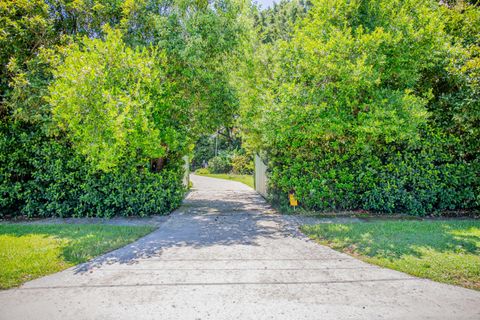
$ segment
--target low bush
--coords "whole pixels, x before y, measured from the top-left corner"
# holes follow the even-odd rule
[[[233,154],[231,162],[232,162],[232,173],[237,174],[252,174],[254,169],[253,166],[253,162],[249,156],[245,155],[237,154]]]
[[[230,158],[226,156],[216,156],[209,160],[208,164],[208,168],[211,173],[228,173],[232,170],[232,166]]]
[[[205,174],[209,174],[211,173],[209,169],[207,168],[199,168],[201,169],[197,169],[195,172],[195,173],[200,175]]]

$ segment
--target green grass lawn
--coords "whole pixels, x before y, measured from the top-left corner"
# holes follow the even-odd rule
[[[27,281],[49,274],[63,270],[72,266],[89,260],[101,254],[123,246],[153,231],[155,228],[146,226],[138,227],[95,225],[16,225],[0,224],[0,289],[5,289],[19,285]]]
[[[246,175],[226,174],[202,174],[196,173],[194,174],[215,178],[237,181],[243,183],[248,186],[249,186],[254,189],[254,180],[253,175]]]
[[[322,224],[311,226],[305,225],[301,227],[302,231],[311,238],[340,251],[353,255],[367,262],[404,272],[420,277],[480,290],[480,220],[464,220],[462,221],[389,221],[362,223],[338,224]]]

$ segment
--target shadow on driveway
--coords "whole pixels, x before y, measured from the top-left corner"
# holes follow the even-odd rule
[[[209,193],[192,191],[189,195],[182,206],[170,216],[170,218],[155,231],[131,244],[90,261],[75,267],[75,273],[83,273],[106,264],[118,263],[123,264],[136,264],[139,260],[162,256],[163,251],[176,247],[184,247],[199,248],[213,246],[227,246],[236,245],[257,246],[257,238],[281,238],[289,235],[289,228],[284,226],[280,216],[271,213],[271,209],[260,196],[256,195],[253,191],[224,192],[220,194],[216,192]]]

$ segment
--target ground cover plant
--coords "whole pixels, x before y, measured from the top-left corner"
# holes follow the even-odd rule
[[[0,224],[0,289],[5,289],[17,286],[27,281],[52,273],[60,271],[75,265],[89,260],[104,253],[121,247],[153,231],[154,227],[144,226],[118,226],[96,225],[38,225]]]
[[[301,227],[302,232],[314,239],[337,250],[345,252],[370,263],[404,272],[416,276],[430,279],[441,282],[458,285],[473,289],[480,290],[480,220],[468,220],[446,221],[382,221],[361,223],[305,225]]]

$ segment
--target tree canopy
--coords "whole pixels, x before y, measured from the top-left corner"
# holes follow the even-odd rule
[[[179,203],[183,194],[183,157],[197,149],[209,154],[210,137],[216,131],[225,136],[241,161],[256,152],[267,162],[270,199],[284,205],[288,191],[295,190],[301,206],[314,210],[366,210],[420,214],[476,210],[480,204],[480,105],[479,100],[480,10],[476,1],[352,0],[283,0],[267,10],[243,0],[118,0],[114,1],[70,0],[0,0],[0,214],[39,216],[138,214],[167,213]]]
[[[261,32],[254,52],[245,68],[258,70],[254,77],[242,76],[248,97],[241,97],[244,132],[251,146],[262,154],[270,169],[270,193],[284,203],[286,193],[294,188],[301,203],[307,208],[323,210],[340,209],[364,209],[385,212],[406,212],[416,214],[462,208],[475,208],[479,203],[478,131],[478,91],[478,19],[478,8],[460,1],[453,6],[431,1],[420,2],[407,0],[333,1],[314,0],[306,17],[296,25],[290,35],[264,44]]]
[[[213,131],[220,126],[231,126],[238,104],[234,89],[228,80],[228,70],[237,53],[242,30],[238,16],[244,5],[228,1],[172,1],[168,0],[122,1],[18,1],[4,0],[0,2],[1,18],[1,110],[0,171],[1,212],[5,215],[110,215],[117,210],[119,214],[140,214],[167,213],[180,202],[183,192],[183,156],[190,153],[197,138],[205,132]]]

